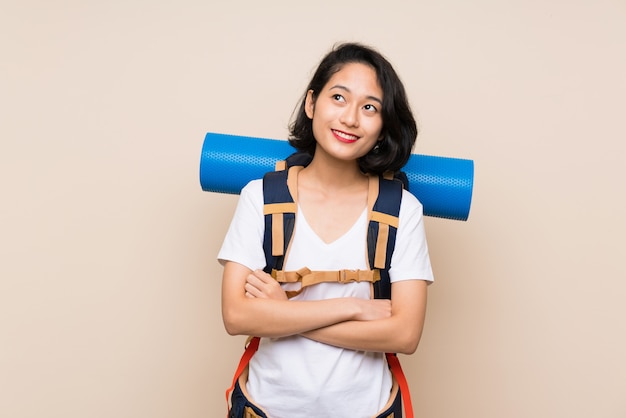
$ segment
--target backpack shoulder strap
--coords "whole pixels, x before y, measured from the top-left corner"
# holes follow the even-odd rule
[[[289,245],[294,232],[297,207],[297,172],[310,162],[311,156],[301,153],[294,153],[285,160],[277,163],[277,171],[267,173],[263,179],[264,208],[265,228],[263,244],[266,261],[264,271],[269,272],[283,270],[284,262],[289,251]],[[379,298],[391,298],[391,287],[388,273],[395,244],[402,193],[407,183],[401,172],[400,175],[386,174],[382,176],[369,176],[368,207],[367,257],[369,268],[380,271],[380,279],[374,283],[374,297]]]
[[[294,153],[285,160],[276,163],[276,171],[266,173],[263,179],[264,213],[265,228],[263,245],[266,261],[265,272],[270,273],[274,270],[282,270],[295,225],[295,216],[297,209],[297,172],[309,163],[312,157],[304,153]]]
[[[374,284],[374,297],[389,299],[391,295],[391,286],[388,271],[391,265],[391,260],[395,245],[396,235],[399,222],[399,213],[404,185],[402,181],[390,176],[370,176],[370,181],[368,197],[368,215],[369,220],[367,240],[367,257],[370,269],[379,269],[381,280]]]

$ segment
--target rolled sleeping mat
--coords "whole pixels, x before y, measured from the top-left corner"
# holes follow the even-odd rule
[[[203,191],[233,194],[239,194],[242,188],[251,180],[262,178],[266,172],[275,170],[275,163],[286,158],[296,151],[287,141],[214,133],[208,132],[204,140],[200,164],[200,182]],[[403,169],[409,181],[409,190],[423,203],[424,215],[463,221],[468,219],[471,203],[474,172],[474,165],[472,160],[413,154]]]

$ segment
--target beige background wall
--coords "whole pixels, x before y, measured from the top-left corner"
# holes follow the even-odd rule
[[[418,353],[402,359],[411,384],[417,416],[432,418],[626,417],[626,359],[625,185],[626,5],[623,0],[565,1],[475,0],[263,2],[159,1],[0,1],[0,6],[0,417],[194,418],[224,416],[224,395],[242,348],[242,339],[226,336],[221,323],[219,300],[220,267],[214,260],[236,202],[236,196],[202,193],[198,179],[199,152],[206,131],[284,139],[289,116],[320,57],[337,41],[354,40],[375,45],[390,58],[404,80],[421,128],[416,153],[474,159],[477,183],[469,222],[427,219],[427,229],[437,281],[430,289],[427,324]]]

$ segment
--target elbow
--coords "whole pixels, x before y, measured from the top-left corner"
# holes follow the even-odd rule
[[[409,355],[413,354],[417,350],[418,344],[417,342],[413,343],[409,343],[402,346],[401,345],[400,349],[396,352],[402,354]]]
[[[232,336],[241,335],[245,334],[245,331],[241,325],[242,322],[236,312],[234,312],[227,310],[223,310],[222,314],[224,327],[227,333]]]
[[[398,342],[398,346],[396,352],[402,354],[410,355],[414,353],[417,349],[420,340],[421,334],[419,333],[413,333],[407,332]]]
[[[234,324],[228,321],[224,320],[223,322],[225,331],[231,336],[239,335],[239,334],[238,330]]]
[[[417,348],[417,344],[402,344],[404,345],[399,345],[396,350],[394,350],[395,353],[409,355],[413,354],[416,350]]]
[[[236,327],[233,324],[226,321],[224,321],[224,327],[227,333],[231,336],[240,335],[240,333]]]

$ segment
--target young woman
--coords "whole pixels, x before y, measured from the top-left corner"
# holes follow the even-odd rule
[[[263,248],[264,222],[262,180],[254,180],[243,189],[234,217],[218,257],[224,268],[222,287],[222,309],[225,328],[230,335],[262,336],[258,350],[249,363],[247,382],[237,386],[233,395],[232,416],[242,416],[241,399],[255,406],[256,415],[274,418],[323,417],[362,417],[389,416],[393,380],[383,353],[392,352],[411,354],[416,350],[422,332],[426,305],[427,285],[433,278],[423,226],[422,206],[414,196],[404,190],[402,196],[396,242],[389,271],[392,292],[391,300],[373,299],[369,282],[321,283],[304,288],[294,297],[288,299],[286,291],[299,286],[293,283],[281,284],[262,270],[266,264]],[[290,128],[290,144],[312,155],[312,161],[297,174],[298,208],[294,233],[284,271],[294,271],[306,267],[312,270],[368,269],[365,249],[369,176],[398,170],[407,162],[418,132],[402,83],[388,61],[379,52],[359,44],[349,43],[338,46],[323,58],[306,91],[297,115]]]

